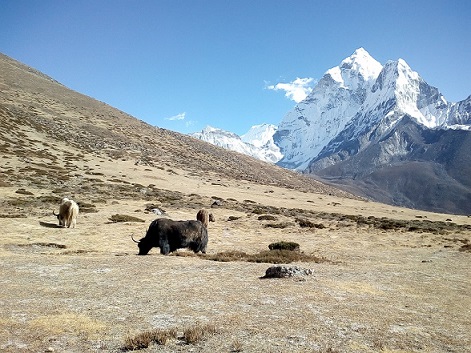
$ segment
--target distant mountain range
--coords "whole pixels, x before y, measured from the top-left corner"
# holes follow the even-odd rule
[[[388,62],[383,66],[361,47],[337,66],[327,70],[307,98],[298,104],[283,119],[277,128],[270,128],[274,133],[269,140],[274,151],[278,148],[275,159],[269,160],[285,168],[294,169],[335,184],[357,194],[382,202],[433,211],[463,214],[471,214],[471,96],[458,103],[448,102],[438,89],[429,85],[401,59]],[[259,158],[253,149],[250,155]],[[214,144],[222,145],[214,138]]]
[[[191,136],[218,146],[254,157],[260,160],[271,163],[275,163],[283,157],[278,146],[276,146],[273,140],[273,136],[277,129],[275,125],[270,124],[254,125],[245,135],[239,136],[234,133],[208,126],[200,132],[189,134]]]

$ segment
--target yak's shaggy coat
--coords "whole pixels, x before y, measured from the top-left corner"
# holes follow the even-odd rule
[[[175,221],[164,218],[158,218],[151,223],[145,237],[138,241],[139,255],[145,255],[150,251],[152,247],[159,247],[161,254],[166,255],[180,248],[188,248],[197,253],[200,251],[205,254],[208,241],[208,237],[207,228],[199,220]]]
[[[60,205],[59,210],[59,214],[56,215],[59,221],[59,225],[65,227],[70,228],[71,225],[74,229],[75,228],[77,217],[79,213],[79,207],[76,202],[72,200],[67,198],[63,198]]]

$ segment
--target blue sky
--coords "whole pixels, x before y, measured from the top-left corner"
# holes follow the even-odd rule
[[[278,124],[286,113],[295,106],[294,96],[286,98],[284,89],[275,90],[268,88],[279,83],[297,83],[312,85],[330,68],[337,65],[361,46],[381,63],[402,58],[430,84],[438,88],[450,102],[462,100],[471,94],[471,0],[388,0],[325,1],[303,0],[97,0],[84,1],[42,0],[0,0],[0,52],[37,69],[75,90],[107,103],[153,125],[185,133],[197,131],[208,125],[243,134],[253,125],[264,123]]]

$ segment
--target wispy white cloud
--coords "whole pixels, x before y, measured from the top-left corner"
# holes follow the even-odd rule
[[[177,115],[166,118],[165,119],[165,120],[174,121],[181,120],[185,120],[186,116],[186,112],[182,112],[184,113],[177,114]]]
[[[276,91],[280,90],[285,91],[285,96],[290,99],[298,103],[305,99],[312,90],[311,86],[314,82],[314,78],[297,78],[293,81],[288,83],[278,83],[274,85],[270,85],[266,88],[268,89]]]

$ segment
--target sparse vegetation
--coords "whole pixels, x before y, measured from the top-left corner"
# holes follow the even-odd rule
[[[39,243],[23,244],[18,244],[18,246],[23,247],[36,247],[34,246],[40,247],[44,247],[61,249],[65,249],[66,247],[66,245],[54,243],[49,243],[37,242]]]
[[[195,325],[190,327],[189,327],[184,330],[183,335],[184,341],[188,344],[195,344],[207,337],[209,335],[211,335],[217,333],[217,330],[215,326],[211,324],[206,324],[204,325],[199,323]]]
[[[121,222],[145,222],[145,220],[132,216],[119,214],[115,214],[110,217],[109,220],[114,223]]]
[[[223,262],[240,261],[262,263],[282,264],[282,263],[286,264],[294,262],[312,262],[316,263],[331,262],[325,258],[312,255],[305,254],[301,252],[289,250],[268,250],[253,254],[249,254],[239,251],[233,251],[221,252],[214,254],[198,255],[201,257],[208,260]]]
[[[287,228],[292,226],[294,224],[287,222],[281,222],[279,223],[269,223],[264,225],[264,227],[269,228],[278,228],[282,229]]]
[[[172,328],[167,330],[160,329],[156,329],[143,332],[131,337],[131,336],[126,337],[123,348],[124,351],[130,351],[143,349],[148,348],[151,344],[166,345],[169,340],[177,338],[177,330]]]
[[[301,218],[296,218],[296,222],[298,223],[300,227],[305,228],[312,228],[323,229],[326,227],[321,223],[315,223],[307,219]]]
[[[170,340],[175,339],[180,341],[183,343],[192,345],[196,344],[211,335],[217,333],[217,330],[215,326],[211,324],[202,324],[198,323],[194,325],[186,328],[184,328],[182,337],[178,337],[177,330],[176,328],[166,329],[157,329],[145,331],[133,336],[126,336],[123,347],[122,346],[123,351],[130,351],[148,348],[151,344],[166,345]]]
[[[280,241],[281,242],[272,243],[268,245],[269,250],[283,250],[294,251],[298,251],[300,250],[300,246],[298,243],[294,242],[290,242]]]

